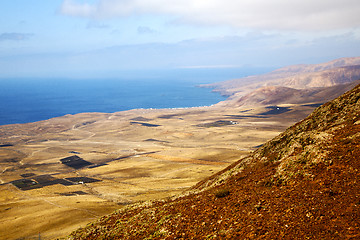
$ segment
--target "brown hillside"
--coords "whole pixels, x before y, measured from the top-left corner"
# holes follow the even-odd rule
[[[234,98],[221,104],[227,106],[245,106],[268,105],[291,104],[320,103],[323,103],[331,100],[337,97],[356,86],[360,81],[355,81],[350,83],[345,84],[341,84],[329,87],[320,87],[304,89],[298,89],[286,87],[276,86],[272,86],[262,87],[255,90],[239,98]]]
[[[302,73],[309,72],[318,72],[331,69],[340,67],[356,65],[360,65],[360,57],[349,57],[347,58],[341,58],[330,61],[325,63],[315,64],[301,64],[289,66],[284,67],[274,71],[279,73],[282,72]]]
[[[315,87],[328,87],[340,84],[349,83],[360,78],[360,57],[355,57],[353,58],[343,58],[320,64],[307,64],[295,65],[281,68],[266,74],[258,75],[211,84],[203,85],[205,87],[209,87],[214,88],[214,91],[220,92],[225,95],[232,95],[237,94],[233,98],[242,96],[256,89],[266,86],[279,86],[299,89],[303,89]]]
[[[70,238],[79,239],[255,239],[360,239],[360,189],[358,185],[360,181],[360,103],[360,85],[347,93],[315,110],[311,115],[264,145],[252,154],[206,180],[202,181],[183,197],[128,207],[74,232]]]
[[[318,72],[304,73],[274,81],[270,81],[265,84],[269,85],[273,85],[286,86],[298,89],[302,89],[316,87],[328,87],[340,84],[350,83],[351,82],[360,79],[360,65],[355,65],[353,66],[347,66],[329,69]]]

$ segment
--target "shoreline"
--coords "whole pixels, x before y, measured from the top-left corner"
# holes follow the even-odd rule
[[[95,88],[98,83],[88,88],[80,91],[74,90],[70,93],[75,95],[71,97],[64,97],[67,93],[55,89],[51,86],[50,90],[56,93],[55,94],[44,92],[50,87],[47,86],[38,93],[31,93],[31,89],[27,91],[28,97],[26,94],[19,94],[26,96],[21,99],[11,97],[3,96],[3,100],[12,103],[7,106],[0,106],[0,110],[4,113],[0,121],[0,126],[16,124],[26,124],[41,121],[45,121],[50,119],[64,116],[68,114],[97,113],[105,113],[112,114],[117,112],[126,111],[137,109],[185,109],[201,107],[210,107],[228,99],[227,97],[215,92],[202,88],[197,85],[189,84],[185,81],[177,81],[172,87],[171,83],[164,87],[157,89],[161,84],[157,83],[152,87],[147,87],[148,83],[137,88],[136,84],[124,85],[125,83],[120,81],[120,84],[113,87],[110,85],[96,92]],[[123,95],[124,90],[120,89],[123,85],[132,90]],[[61,88],[67,87],[69,83],[65,83]],[[28,101],[25,105],[20,101]],[[95,91],[97,95],[91,95]],[[111,94],[111,90],[116,92]],[[115,88],[115,91],[109,89]],[[35,96],[30,98],[29,96]]]
[[[201,108],[207,108],[216,107],[216,105],[222,102],[227,101],[225,100],[224,100],[208,106],[202,106],[184,107],[164,108],[137,108],[125,110],[118,111],[112,112],[81,112],[73,114],[66,114],[61,116],[48,118],[48,119],[41,120],[30,122],[19,123],[3,124],[1,125],[0,123],[0,128],[5,126],[14,125],[34,124],[40,122],[48,121],[54,119],[61,118],[69,116],[73,116],[83,114],[110,114],[110,115],[119,113],[123,112],[141,110],[148,110],[153,111],[160,110],[158,111],[165,110],[183,110]]]

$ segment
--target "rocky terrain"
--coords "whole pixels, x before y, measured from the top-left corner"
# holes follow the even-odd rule
[[[36,239],[40,233],[42,239],[51,239],[68,235],[72,231],[115,210],[119,211],[74,234],[77,238],[107,238],[115,235],[119,238],[188,238],[199,237],[228,238],[265,237],[290,236],[309,227],[310,222],[326,230],[323,236],[338,238],[357,236],[358,228],[348,216],[358,206],[351,205],[357,197],[355,180],[348,179],[349,187],[343,178],[357,173],[356,163],[345,166],[341,156],[356,156],[357,124],[350,124],[357,116],[357,102],[348,95],[320,108],[310,117],[306,118],[315,108],[353,88],[358,84],[360,58],[345,58],[322,64],[289,66],[263,75],[228,81],[209,86],[230,96],[228,100],[209,107],[177,109],[142,109],[113,113],[85,113],[60,117],[33,123],[0,126],[0,239]],[[184,192],[188,192],[182,197],[174,197]],[[336,211],[330,211],[330,206],[336,206]],[[319,199],[323,199],[324,206],[320,206]],[[297,228],[300,220],[303,228]],[[296,125],[279,135],[293,124]],[[313,236],[304,232],[303,236]]]
[[[201,86],[206,87],[214,88],[214,91],[219,92],[230,97],[230,99],[236,99],[262,87],[277,86],[300,90],[324,87],[329,87],[353,82],[360,79],[360,57],[356,57],[352,58],[344,58],[331,61],[326,63],[306,65],[304,64],[285,67],[266,74],[230,80],[222,82],[204,85]]]
[[[360,190],[358,186],[360,179],[360,92],[360,84],[352,90],[318,108],[306,118],[265,144],[253,153],[207,179],[200,182],[186,194],[168,200],[148,202],[124,208],[95,222],[91,223],[71,234],[70,239],[255,239],[360,239]]]
[[[278,86],[269,86],[261,87],[243,96],[234,97],[226,102],[220,103],[221,105],[226,106],[234,106],[238,107],[245,106],[257,106],[287,104],[302,104],[314,102],[315,103],[323,103],[331,100],[335,98],[346,91],[351,89],[360,83],[360,81],[358,80],[353,82],[327,87],[321,87],[302,89],[298,89],[286,87]]]

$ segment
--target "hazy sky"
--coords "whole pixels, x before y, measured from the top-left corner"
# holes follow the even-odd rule
[[[9,77],[40,76],[46,77],[69,76],[114,76],[124,70],[135,70],[191,68],[279,67],[299,63],[317,63],[343,57],[360,56],[360,0],[188,0],[27,0],[0,1],[0,78]]]

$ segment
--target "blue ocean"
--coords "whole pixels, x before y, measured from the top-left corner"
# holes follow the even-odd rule
[[[63,78],[20,78],[0,79],[0,125],[33,122],[60,116],[85,112],[102,112],[109,113],[140,108],[177,108],[203,106],[208,106],[226,99],[218,93],[213,93],[211,89],[196,87],[200,84],[215,82],[243,76],[248,74],[243,71],[223,72],[211,70],[208,71],[185,70],[179,71],[132,75],[116,78],[79,79]]]

